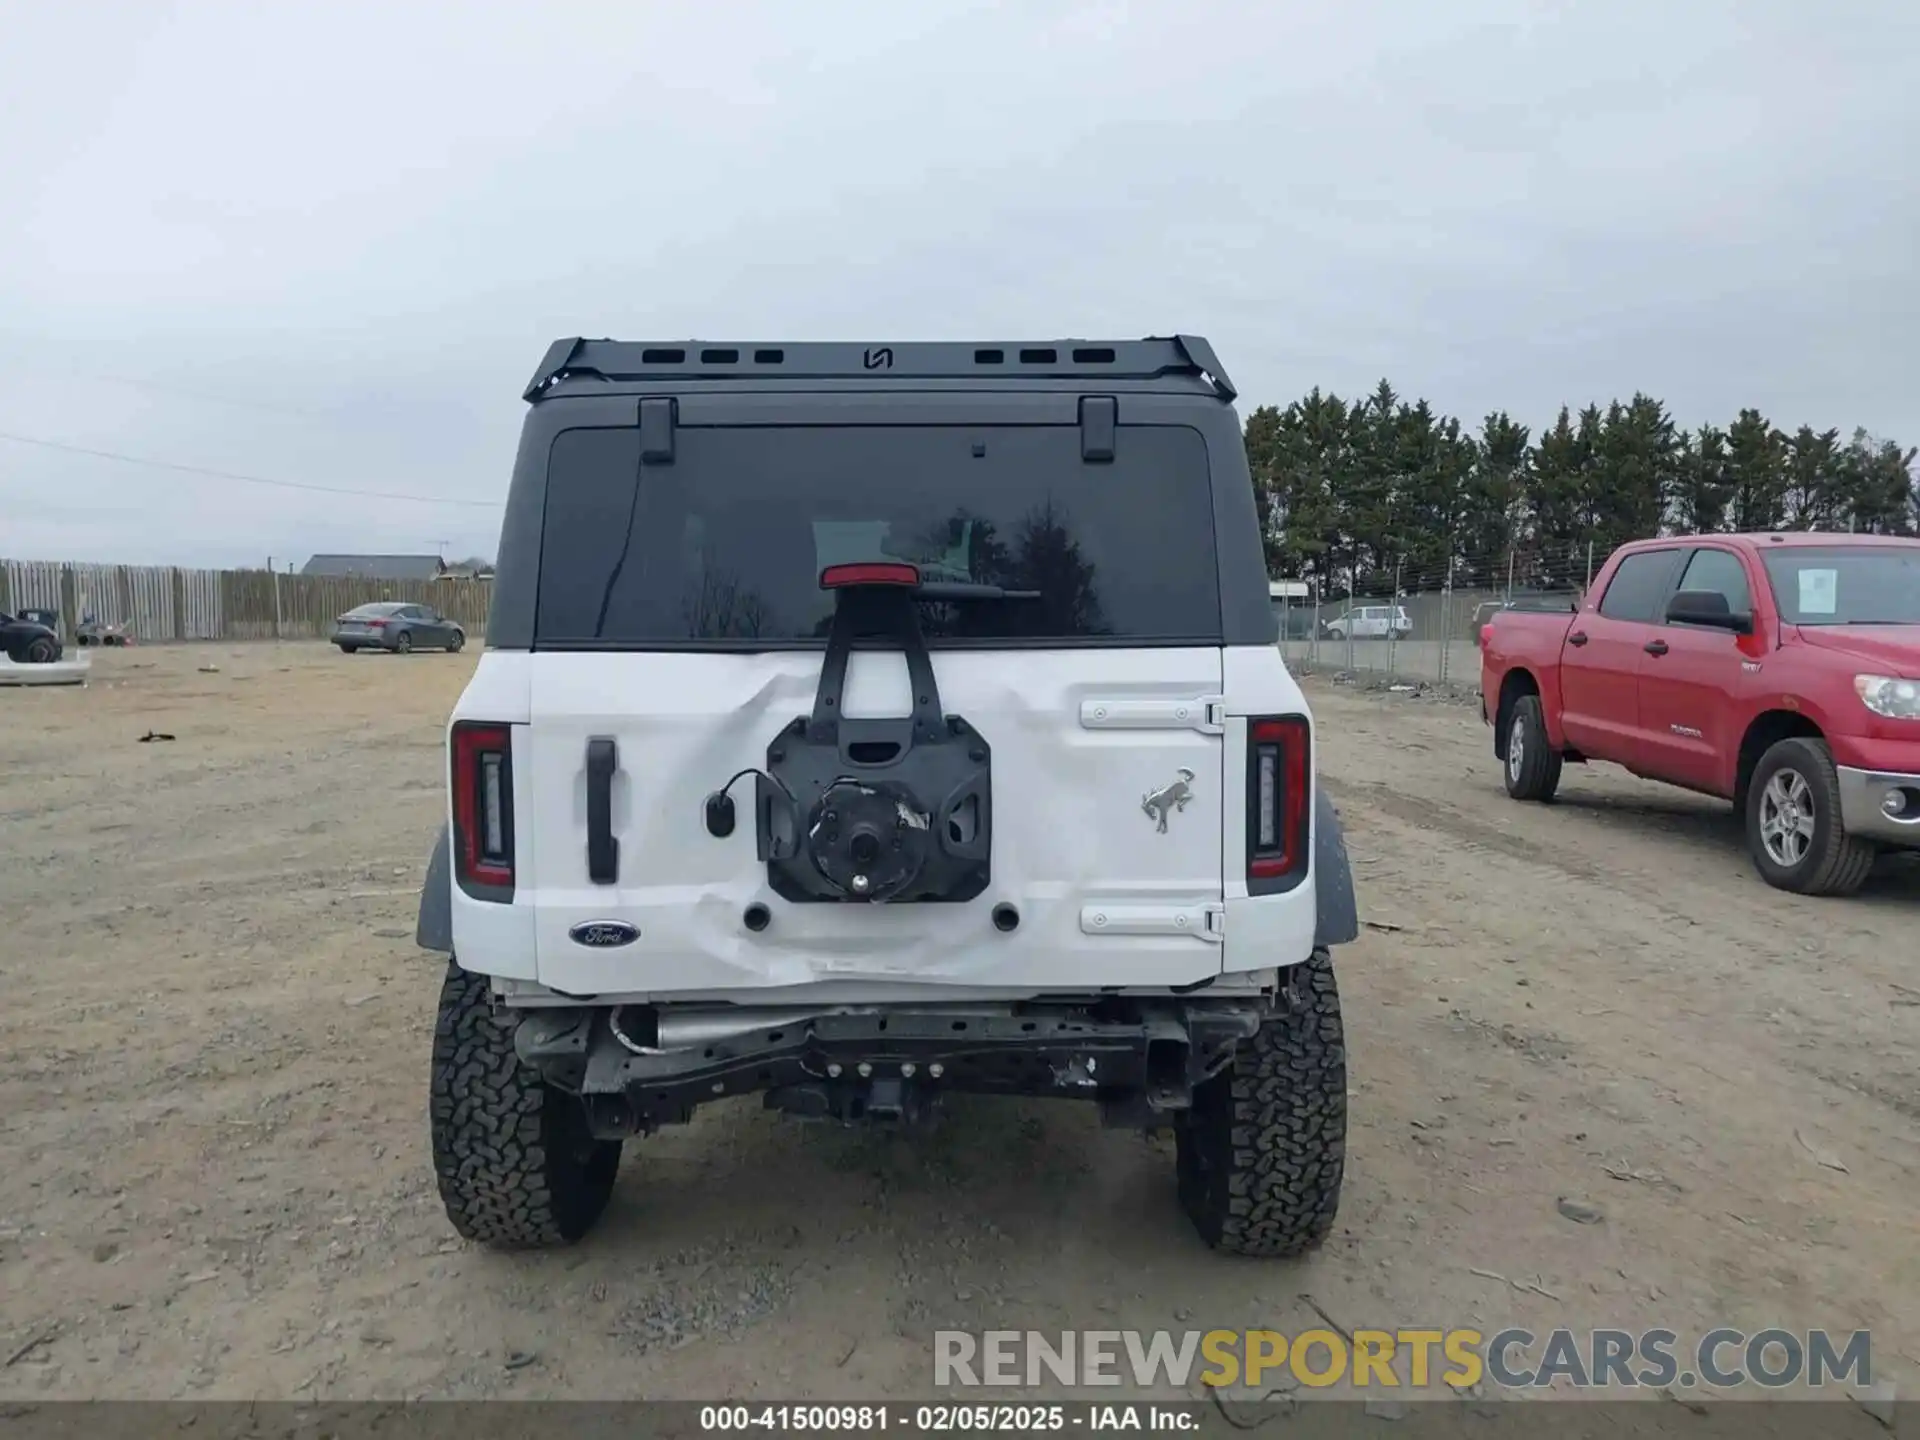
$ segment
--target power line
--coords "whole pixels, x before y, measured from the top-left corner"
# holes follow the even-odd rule
[[[367,491],[286,480],[156,460],[0,431],[0,440],[35,447],[193,475],[292,490],[368,499],[379,499],[426,504],[500,508],[504,501]]]
[[[213,406],[328,423],[338,418],[328,412],[251,400],[238,400],[176,385],[128,376],[90,372],[53,362],[65,373],[63,378],[89,383],[124,387],[160,396],[184,399]],[[50,376],[48,364],[44,359],[27,360],[13,357],[0,357],[0,363],[42,379],[63,377]]]

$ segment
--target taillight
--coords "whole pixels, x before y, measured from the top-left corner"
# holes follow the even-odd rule
[[[1480,648],[1485,649],[1491,638],[1493,627],[1488,623],[1479,628],[1479,642]]]
[[[1306,870],[1309,829],[1310,767],[1310,728],[1306,717],[1298,715],[1250,719],[1247,776],[1247,873],[1250,889],[1261,892],[1282,889]]]
[[[389,623],[387,619],[383,618],[371,618],[363,622],[370,628],[378,629],[383,628]]]
[[[511,739],[509,727],[493,723],[460,721],[453,725],[451,737],[451,777],[455,878],[469,894],[481,889],[509,891],[509,896],[482,896],[476,898],[509,898],[514,882],[514,844],[512,794]]]

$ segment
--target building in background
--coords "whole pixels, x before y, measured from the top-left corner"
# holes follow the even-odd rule
[[[307,576],[341,577],[385,581],[411,581],[447,578],[486,578],[491,576],[492,565],[476,560],[449,562],[437,554],[397,555],[316,554],[308,560],[300,573]]]

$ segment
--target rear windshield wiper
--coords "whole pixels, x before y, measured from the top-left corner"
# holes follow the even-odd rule
[[[987,600],[1037,600],[1043,597],[1041,590],[1012,590],[996,585],[968,582],[923,581],[911,589],[915,599],[932,601]]]

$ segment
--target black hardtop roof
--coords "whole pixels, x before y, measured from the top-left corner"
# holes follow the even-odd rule
[[[563,381],[582,378],[627,388],[646,383],[710,384],[807,381],[867,383],[913,381],[1051,384],[1062,382],[1172,382],[1183,390],[1203,385],[1225,403],[1237,396],[1209,342],[1198,336],[1178,335],[1127,341],[1058,340],[1039,342],[907,342],[903,343],[650,341],[568,338],[553,342],[522,396],[535,404]]]

